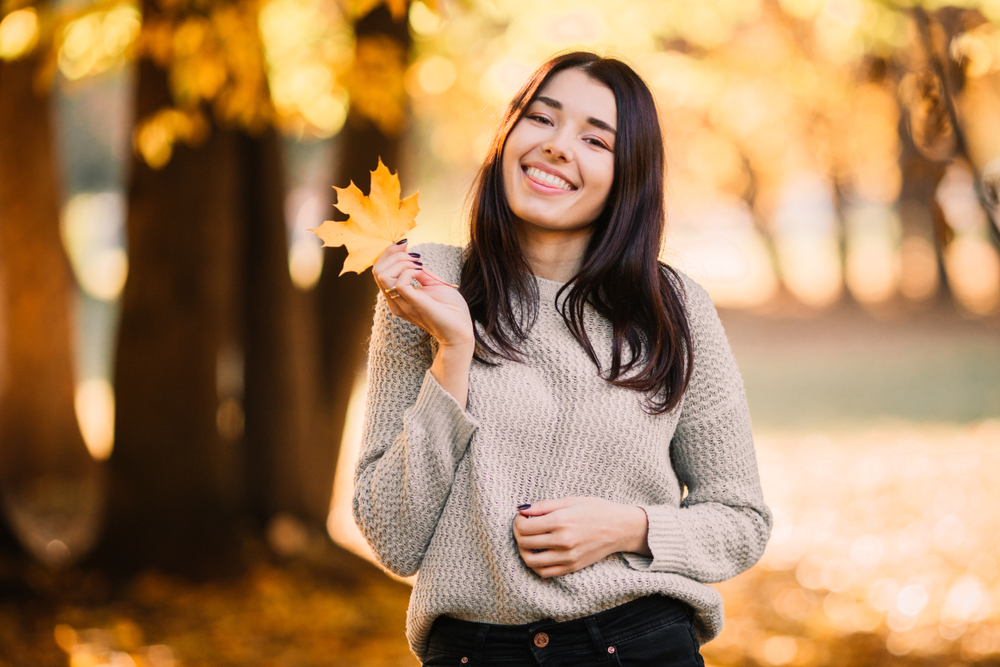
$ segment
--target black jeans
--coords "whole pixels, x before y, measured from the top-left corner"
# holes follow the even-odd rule
[[[501,625],[469,622],[443,616],[436,618],[431,631],[424,667],[508,667],[521,666],[562,667],[632,667],[644,666],[669,667],[703,667],[689,606],[671,598],[654,594],[587,617],[561,622],[545,620],[523,625]]]

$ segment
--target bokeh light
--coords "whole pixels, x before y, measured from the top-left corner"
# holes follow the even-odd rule
[[[78,421],[85,443],[92,457],[97,460],[107,460],[112,453],[114,442],[114,429],[115,399],[113,389],[108,381],[102,378],[90,378],[78,384],[75,394],[75,408]]]
[[[74,80],[101,73],[116,67],[122,67],[125,63],[125,54],[139,33],[141,18],[139,10],[133,3],[123,2],[107,10],[89,13],[66,24],[61,33],[61,42],[58,52],[58,65],[61,72],[67,79]]]
[[[314,0],[271,0],[262,6],[259,18],[260,35],[264,46],[270,89],[281,127],[297,136],[329,137],[338,132],[346,120],[349,93],[341,80],[352,59],[352,44],[344,17],[337,12],[335,5]]]
[[[28,54],[34,47],[38,41],[39,28],[37,11],[32,7],[11,11],[0,22],[0,60],[13,60]]]
[[[64,244],[68,253],[78,282],[82,290],[94,298],[109,301],[117,299],[124,285],[128,271],[128,260],[124,244],[124,232],[125,202],[120,194],[112,192],[81,193],[72,197],[64,207],[61,227]]]

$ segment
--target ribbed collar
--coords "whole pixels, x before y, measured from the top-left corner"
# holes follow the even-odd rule
[[[559,282],[543,278],[538,276],[534,276],[538,289],[540,299],[542,303],[554,303],[556,295],[559,291],[567,283],[563,282]],[[565,290],[561,298],[564,299],[570,290]]]

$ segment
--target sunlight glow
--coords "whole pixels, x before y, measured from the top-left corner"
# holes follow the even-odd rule
[[[322,243],[311,230],[322,224],[332,203],[329,189],[301,186],[293,189],[288,193],[285,203],[285,212],[289,230],[289,241],[288,264],[292,283],[300,290],[307,291],[313,288],[320,279],[324,261]]]
[[[106,460],[112,453],[114,442],[115,398],[113,389],[108,381],[102,378],[90,378],[78,384],[75,393],[75,408],[78,422],[86,445],[92,457],[96,460]]]
[[[333,4],[312,0],[269,0],[260,11],[258,25],[265,52],[268,79],[275,108],[279,115],[278,124],[285,132],[301,136],[326,137],[334,135],[341,129],[347,117],[348,93],[341,80],[352,60],[352,43],[347,23]]]
[[[945,252],[945,262],[951,287],[959,302],[970,311],[978,315],[988,315],[994,313],[1000,305],[1000,258],[992,245],[985,239],[967,236],[961,236],[949,244]]]
[[[1000,30],[994,25],[987,22],[970,31],[962,33],[952,41],[950,48],[951,55],[957,61],[964,61],[964,70],[967,77],[978,78],[1000,69]]]
[[[859,303],[878,304],[889,300],[896,294],[899,281],[900,262],[897,250],[897,240],[900,232],[898,220],[887,207],[875,205],[852,207],[846,213],[847,255],[846,260],[845,283]]]
[[[417,0],[410,5],[409,14],[409,22],[411,27],[418,35],[425,36],[431,36],[437,33],[442,27],[442,21],[440,17],[429,8],[422,0]]]
[[[374,555],[355,524],[353,517],[352,500],[354,489],[354,473],[360,451],[367,386],[367,377],[365,373],[358,373],[348,405],[343,436],[341,441],[334,485],[331,510],[327,523],[328,533],[335,542],[355,553],[374,562]]]
[[[155,170],[163,167],[169,162],[174,145],[178,142],[184,142],[195,147],[207,138],[210,128],[208,121],[198,110],[186,111],[170,108],[164,108],[148,117],[137,126],[133,133],[133,145],[136,151],[149,167]]]
[[[26,55],[33,49],[37,42],[39,31],[38,18],[35,8],[28,7],[9,13],[0,23],[0,60],[14,60]]]
[[[123,65],[125,53],[139,33],[141,16],[137,7],[130,3],[121,3],[109,10],[93,12],[70,22],[61,30],[61,42],[58,52],[58,67],[67,79],[74,80],[106,71]]]
[[[900,246],[900,291],[906,298],[916,301],[928,299],[936,293],[938,285],[938,265],[934,245],[926,239],[916,236],[910,236],[903,239]]]
[[[414,64],[411,68],[422,92],[431,95],[437,95],[446,92],[455,82],[457,75],[457,70],[451,61],[441,56],[432,56]]]
[[[751,214],[742,202],[686,212],[676,211],[673,227],[674,231],[669,238],[668,249],[663,258],[669,264],[675,266],[697,281],[708,291],[716,305],[721,307],[752,308],[763,305],[773,297],[778,285],[769,254],[759,231],[755,229]]]
[[[290,247],[289,254],[289,271],[294,285],[301,290],[308,291],[316,285],[321,276],[324,258],[321,243],[315,239],[301,238],[295,238]]]
[[[121,194],[113,192],[79,193],[70,199],[64,207],[61,223],[62,237],[79,285],[84,292],[94,298],[106,301],[113,301],[119,297],[128,273],[128,259],[124,246],[123,230],[125,213],[125,203]]]

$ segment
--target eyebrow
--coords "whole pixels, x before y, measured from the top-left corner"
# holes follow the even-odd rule
[[[599,129],[607,131],[616,136],[616,129],[604,121],[590,116],[587,120],[587,123]],[[561,102],[552,98],[542,96],[538,96],[534,101],[540,102],[556,110],[562,110],[563,106]]]

